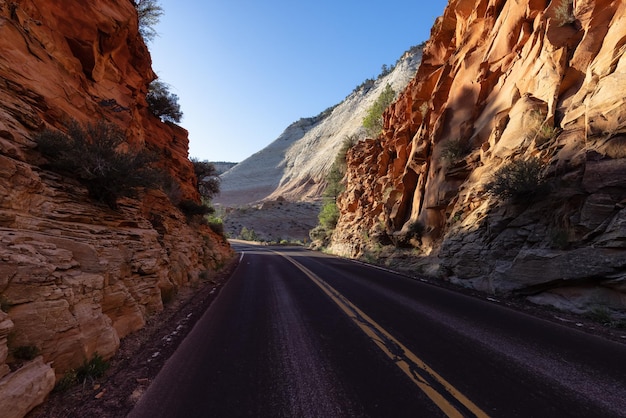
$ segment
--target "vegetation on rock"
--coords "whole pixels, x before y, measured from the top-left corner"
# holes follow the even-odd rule
[[[383,113],[388,106],[393,102],[396,94],[390,84],[387,84],[384,90],[369,109],[363,120],[363,125],[369,137],[377,137],[382,132],[383,124]]]
[[[135,0],[134,3],[137,10],[139,21],[139,32],[145,42],[151,41],[158,35],[154,28],[158,23],[163,13],[163,8],[159,5],[157,0]]]
[[[514,160],[504,165],[494,173],[493,178],[486,186],[486,189],[489,194],[504,200],[508,199],[519,200],[533,196],[541,190],[543,185],[543,171],[544,165],[540,159],[536,158],[531,158],[527,160]]]
[[[39,150],[48,160],[47,166],[54,171],[75,177],[87,187],[90,197],[116,209],[118,197],[133,197],[137,188],[152,188],[162,185],[164,173],[152,166],[156,159],[154,155],[145,149],[123,151],[123,144],[127,143],[124,133],[115,125],[101,121],[83,126],[73,120],[67,126],[67,133],[48,129],[36,134],[34,138]]]
[[[178,123],[182,120],[183,115],[178,102],[178,96],[170,92],[168,86],[164,83],[158,80],[155,80],[150,83],[146,99],[148,103],[148,107],[152,114],[167,122]]]
[[[347,162],[346,161],[347,151],[356,143],[357,139],[354,135],[350,137],[346,137],[326,178],[327,185],[322,195],[324,202],[318,217],[320,223],[309,234],[312,240],[325,242],[329,238],[336,226],[339,219],[340,213],[337,203],[338,196],[346,189],[343,180],[345,175]]]

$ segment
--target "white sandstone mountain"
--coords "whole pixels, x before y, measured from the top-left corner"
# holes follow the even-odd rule
[[[325,178],[346,137],[364,137],[362,122],[368,110],[388,83],[397,92],[402,91],[415,74],[421,61],[422,47],[414,47],[403,55],[391,72],[374,80],[366,81],[339,104],[326,110],[316,117],[302,119],[290,125],[275,141],[221,175],[221,193],[213,200],[216,204],[226,207],[246,205],[270,200],[285,199],[293,202],[318,200],[325,186]]]

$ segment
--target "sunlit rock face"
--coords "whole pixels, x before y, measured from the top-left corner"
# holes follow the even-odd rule
[[[188,138],[185,129],[162,122],[148,111],[145,98],[148,84],[155,78],[149,53],[138,32],[137,14],[132,2],[125,0],[66,1],[20,0],[0,3],[0,405],[10,403],[19,417],[47,396],[57,378],[97,354],[107,358],[116,352],[121,338],[141,328],[150,315],[162,309],[164,302],[180,288],[196,282],[230,257],[230,249],[223,239],[204,226],[189,226],[185,217],[170,200],[199,200],[193,168],[188,159]],[[44,161],[31,138],[44,128],[61,129],[72,119],[84,124],[104,120],[118,126],[126,135],[129,147],[147,148],[159,155],[158,165],[170,172],[175,184],[173,198],[160,191],[143,191],[137,199],[122,198],[116,211],[91,200],[81,182],[41,168]],[[17,359],[15,353],[29,348],[38,355],[32,360]]]
[[[622,310],[626,307],[626,112],[626,68],[624,26],[626,19],[626,3],[601,0],[474,0],[452,0],[433,28],[418,74],[386,113],[383,136],[361,142],[349,152],[348,188],[340,200],[341,216],[332,247],[339,253],[355,256],[363,254],[373,237],[384,236],[387,241],[414,246],[437,262],[439,274],[464,285],[492,292],[522,292],[533,295],[533,300],[583,312],[597,305]],[[546,184],[524,200],[497,199],[485,190],[497,170],[511,162],[539,158]]]

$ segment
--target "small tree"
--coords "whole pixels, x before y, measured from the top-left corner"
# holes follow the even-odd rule
[[[146,99],[151,113],[165,121],[176,123],[180,122],[183,116],[178,100],[178,96],[170,92],[168,86],[164,83],[157,80],[153,80],[148,87],[148,93]]]
[[[382,132],[383,124],[383,113],[388,106],[392,103],[395,97],[395,92],[389,83],[387,84],[381,94],[367,111],[367,114],[364,118],[362,123],[367,133],[371,137],[377,137]]]
[[[203,198],[210,200],[217,194],[219,193],[220,187],[220,179],[215,165],[207,161],[200,161],[192,157],[191,161],[194,167],[194,171],[198,181],[197,185],[198,191]]]
[[[152,41],[158,35],[154,27],[160,22],[160,18],[163,14],[163,10],[156,0],[135,0],[134,3],[137,10],[139,21],[139,32],[145,42]]]

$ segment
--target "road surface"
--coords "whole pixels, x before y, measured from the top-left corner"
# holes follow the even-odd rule
[[[461,294],[373,267],[298,248],[238,245],[240,264],[219,295],[145,393],[129,417],[446,417],[601,417],[626,416],[626,346],[509,309],[497,303]]]

